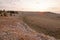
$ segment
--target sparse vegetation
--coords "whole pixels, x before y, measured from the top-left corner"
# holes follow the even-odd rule
[[[0,10],[0,16],[6,16],[11,15],[9,16],[14,16],[19,13],[16,11],[10,11]]]
[[[39,32],[39,33],[41,32],[50,35],[50,36],[54,36],[55,38],[60,38],[60,29],[59,28],[60,28],[60,21],[59,20],[60,18],[59,19],[55,19],[56,18],[53,19],[48,17],[48,18],[44,16],[39,16],[39,14],[36,14],[36,15],[35,14],[33,15],[33,13],[31,13],[30,15],[28,14],[23,15],[23,21],[28,24],[32,29],[36,30],[37,32]],[[33,15],[33,16],[32,15]],[[34,16],[35,15],[35,16]],[[38,16],[37,16],[38,15]]]

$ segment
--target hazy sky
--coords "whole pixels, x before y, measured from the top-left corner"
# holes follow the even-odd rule
[[[60,13],[60,0],[0,0],[0,9],[12,10],[16,10],[27,11],[49,11],[56,12]]]

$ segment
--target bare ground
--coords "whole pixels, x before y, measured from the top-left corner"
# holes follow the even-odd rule
[[[21,20],[17,18],[11,17],[0,17],[0,40],[57,40],[53,37],[51,37],[42,33],[38,33],[32,29],[26,24]]]

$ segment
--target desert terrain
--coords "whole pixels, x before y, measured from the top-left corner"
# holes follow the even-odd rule
[[[59,40],[60,38],[60,14],[54,14],[50,12],[27,12],[19,11],[17,12],[15,11],[16,12],[12,11],[13,12],[9,11],[5,12],[6,11],[1,12],[0,10],[0,40]]]

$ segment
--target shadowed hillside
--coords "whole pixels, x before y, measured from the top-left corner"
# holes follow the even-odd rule
[[[51,36],[54,36],[56,38],[60,38],[60,14],[58,14],[50,12],[23,12],[23,21],[29,25],[30,27],[38,32],[42,32]]]

